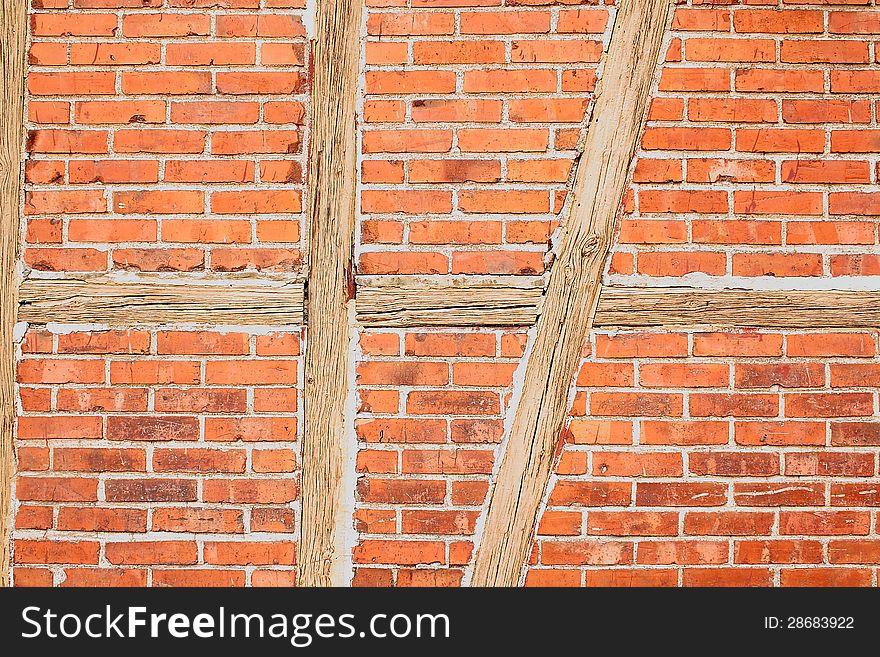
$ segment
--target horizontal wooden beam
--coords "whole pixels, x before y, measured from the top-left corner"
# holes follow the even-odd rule
[[[874,328],[880,325],[880,291],[841,291],[829,290],[773,291],[737,289],[710,290],[685,287],[646,288],[642,287],[604,287],[601,293],[593,326],[597,328],[640,328],[699,325],[736,328]],[[402,328],[440,326],[459,327],[493,326],[506,327],[528,327],[533,324],[543,298],[541,279],[520,277],[498,277],[486,281],[454,280],[410,276],[389,278],[383,281],[375,277],[358,278],[357,319],[366,327]]]
[[[194,279],[141,276],[123,280],[104,276],[73,279],[28,279],[21,285],[18,319],[32,324],[59,323],[90,323],[114,325],[173,323],[248,325],[298,325],[304,321],[304,290],[303,281],[251,276]],[[644,288],[646,287],[603,287],[594,323],[595,328],[632,328],[710,326],[722,328],[875,328],[880,325],[880,291],[799,290],[791,291],[730,289],[712,290],[684,287]],[[439,278],[411,276],[381,277],[357,277],[356,320],[366,328],[473,327],[529,327],[533,325],[543,299],[542,281],[539,277]]]
[[[598,327],[630,327],[637,328],[706,325],[724,328],[742,328],[823,329],[828,328],[867,329],[880,327],[880,291],[798,290],[794,291],[729,289],[711,290],[692,288],[625,288],[605,287],[601,295],[594,325]]]
[[[356,314],[358,323],[370,327],[490,326],[531,326],[536,321],[543,293],[543,281],[537,277],[498,277],[488,278],[462,277],[453,279],[409,276],[381,277],[362,277],[357,277]]]
[[[141,276],[122,280],[106,276],[73,279],[29,279],[23,282],[19,291],[18,320],[34,324],[59,323],[91,323],[112,325],[155,324],[271,325],[298,325],[303,323],[304,287],[302,280],[226,276],[222,278],[200,278],[196,279]]]

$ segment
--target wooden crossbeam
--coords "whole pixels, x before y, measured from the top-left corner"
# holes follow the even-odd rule
[[[591,326],[600,291],[602,276],[612,241],[616,217],[625,189],[629,167],[637,142],[665,32],[671,19],[671,0],[622,0],[619,4],[583,152],[580,159],[572,193],[573,201],[558,256],[551,272],[531,351],[527,354],[525,372],[491,497],[475,561],[471,585],[476,586],[517,586],[527,557],[540,504],[550,477],[555,451],[568,408],[568,395],[582,345]]]
[[[880,325],[880,291],[707,289],[687,287],[605,287],[601,291],[593,323],[595,328],[644,328],[705,326],[724,328],[769,328],[786,329],[809,328],[874,328]],[[531,327],[542,309],[543,291],[540,279],[514,280],[522,277],[498,277],[482,281],[458,280],[451,282],[441,278],[406,276],[378,280],[374,277],[359,277],[356,303],[358,323],[370,328],[463,327]]]
[[[300,325],[303,321],[304,296],[303,281],[266,277],[176,278],[141,276],[128,280],[105,276],[77,279],[30,279],[23,282],[19,294],[19,320],[35,324],[56,323],[90,323],[122,326],[136,324],[284,325]]]
[[[349,388],[349,303],[353,294],[353,256],[357,194],[357,108],[362,0],[318,0],[316,11],[316,37],[311,41],[312,71],[311,107],[312,111],[308,187],[308,220],[309,254],[307,333],[303,389],[304,413],[302,444],[302,505],[298,584],[305,586],[325,586],[344,583],[344,578],[334,582],[333,571],[343,557],[342,532],[351,519],[345,518],[343,480],[346,463],[346,404]]]
[[[195,278],[140,275],[122,280],[105,275],[72,279],[27,279],[20,286],[18,298],[18,319],[31,324],[76,323],[116,326],[172,324],[271,326],[301,325],[304,320],[304,281],[254,275]],[[689,287],[628,287],[606,286],[601,291],[592,327],[604,329],[698,327],[792,329],[871,329],[880,326],[880,291],[705,289]],[[508,276],[447,278],[411,276],[380,277],[358,276],[357,280],[356,321],[363,328],[499,327],[526,328],[533,326],[543,304],[543,286],[541,278]]]
[[[0,0],[0,69],[2,73],[0,77],[0,586],[8,586],[10,582],[10,523],[11,489],[13,474],[13,443],[16,413],[15,394],[15,351],[13,335],[16,321],[18,277],[17,270],[19,247],[24,111],[25,63],[27,4],[26,0]]]
[[[453,279],[411,276],[385,276],[377,277],[359,276],[357,280],[356,315],[358,323],[367,327],[490,326],[532,326],[536,320],[543,295],[543,281],[537,277],[458,277]]]

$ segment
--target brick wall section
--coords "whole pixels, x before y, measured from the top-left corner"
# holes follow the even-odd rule
[[[306,99],[304,31],[299,0],[271,0],[272,11],[258,11],[258,0],[211,1],[155,0],[134,3],[122,0],[35,1],[31,12],[28,84],[28,152],[24,262],[37,271],[97,272],[115,268],[145,271],[236,271],[250,269],[290,272],[299,270],[301,259],[304,116]]]
[[[631,332],[612,334],[602,332],[592,336],[589,356],[581,363],[566,441],[540,524],[527,583],[533,585],[686,585],[875,585],[880,554],[877,449],[880,444],[878,389],[880,385],[877,332],[780,333],[776,332]]]
[[[359,271],[372,274],[537,274],[544,271],[546,248],[564,200],[572,163],[591,96],[613,9],[586,2],[546,3],[510,3],[457,0],[453,2],[391,2],[370,0],[364,49],[365,68],[362,147],[363,151]]]
[[[874,584],[877,521],[869,499],[876,490],[876,335],[727,333],[715,335],[683,332],[590,336],[589,358],[579,375],[568,438],[542,520],[528,583],[568,585]],[[726,282],[735,277],[800,277],[814,280],[875,274],[878,254],[875,204],[877,175],[876,108],[878,13],[866,7],[682,6],[677,11],[667,55],[658,81],[609,272],[609,281],[646,283],[698,273]],[[385,514],[364,521],[366,487],[380,472],[363,473],[358,520],[362,544],[375,549],[357,553],[355,584],[459,584],[462,570],[436,543],[453,530],[456,542],[472,533],[472,515],[453,515],[460,523],[429,533],[427,525],[406,527],[398,500],[384,499]],[[460,273],[441,250],[407,241],[406,224],[421,226],[430,212],[416,204],[407,217],[375,224],[368,202],[364,206],[361,267],[373,273]],[[470,13],[510,17],[521,11],[514,30],[523,30],[528,12],[551,14],[550,32],[559,32],[563,14],[583,16],[606,8],[539,6],[383,9],[382,14],[411,12],[405,26],[424,25],[444,14],[458,13],[452,37],[463,41]],[[384,377],[393,394],[386,408],[420,438],[401,378],[414,377],[412,356]],[[380,477],[411,486],[405,505],[431,510],[446,497],[426,498],[424,485],[389,459]],[[419,191],[408,158],[399,165],[382,164],[383,188]],[[379,39],[409,64],[421,41],[437,37],[420,34]],[[386,229],[383,251],[405,250],[406,258],[394,258],[389,269],[372,269],[370,240]],[[418,130],[410,97],[402,97],[382,119]],[[456,182],[450,204],[432,220],[439,231],[462,194]],[[543,122],[552,124],[558,97],[543,95]],[[368,174],[374,156],[366,152],[364,166],[365,200],[374,186]],[[503,194],[517,186],[515,180],[484,181]],[[468,240],[477,222],[455,228],[455,239]],[[502,223],[518,221],[513,211],[496,201]],[[442,127],[456,136],[472,128],[449,121]],[[511,247],[484,243],[479,250],[500,254]],[[500,95],[507,106],[519,102],[516,89]],[[488,386],[495,373],[487,367],[477,381]],[[418,86],[419,102],[440,92]],[[426,249],[443,254],[432,270]],[[394,204],[409,196],[397,193],[381,197]],[[498,268],[473,273],[526,273]],[[469,219],[476,222],[495,218],[487,213]],[[435,363],[445,385],[447,369]]]
[[[302,271],[302,199],[308,101],[307,58],[302,0],[163,1],[91,0],[34,1],[29,24],[28,131],[22,258],[32,277],[108,272],[175,272],[179,278],[234,272],[294,277]],[[267,331],[232,327],[152,326],[108,332],[105,327],[32,327],[22,343],[18,371],[20,414],[16,447],[14,578],[16,585],[288,585],[294,583],[299,505],[298,425],[299,327]]]
[[[459,584],[472,555],[475,526],[485,500],[494,461],[494,451],[503,434],[503,419],[509,399],[509,391],[526,336],[512,331],[364,331],[360,337],[361,360],[358,366],[359,405],[356,429],[359,442],[356,526],[361,538],[354,552],[354,585],[442,586]]]
[[[613,271],[643,277],[679,277],[694,273],[712,277],[802,277],[877,276],[880,272],[876,217],[880,212],[880,194],[877,190],[880,137],[877,120],[880,69],[877,42],[880,37],[880,12],[861,0],[846,8],[806,2],[777,7],[744,6],[680,7],[675,14],[670,54],[662,72],[642,142],[627,208],[632,212],[622,222]]]
[[[131,330],[54,333],[33,328],[22,343],[18,371],[21,412],[18,422],[14,560],[16,585],[244,585],[291,584],[295,578],[295,536],[299,494],[296,385],[300,351],[299,334],[292,332],[254,334],[200,330]]]

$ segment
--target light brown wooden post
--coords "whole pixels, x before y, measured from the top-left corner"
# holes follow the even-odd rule
[[[517,586],[526,561],[538,510],[551,473],[555,450],[567,410],[568,393],[575,371],[580,350],[591,325],[601,288],[601,280],[613,236],[616,215],[625,189],[628,171],[639,134],[665,30],[670,22],[672,6],[671,0],[621,0],[598,87],[584,151],[579,163],[573,190],[573,200],[558,258],[553,265],[541,315],[538,319],[534,344],[527,360],[524,380],[489,506],[471,582],[473,586]]]
[[[10,539],[11,489],[14,472],[13,440],[16,414],[15,395],[15,348],[13,335],[16,319],[18,282],[16,269],[19,252],[22,136],[23,126],[27,3],[23,0],[0,0],[0,56],[3,60],[0,75],[0,183],[0,415],[0,526],[0,586],[8,586],[10,582]]]
[[[348,394],[349,308],[353,284],[352,264],[357,187],[356,118],[360,48],[361,0],[317,0],[316,36],[312,42],[312,128],[309,158],[308,207],[309,270],[307,284],[307,335],[306,339],[302,449],[302,513],[299,557],[299,584],[305,586],[326,586],[342,583],[331,581],[332,560],[343,557],[338,532],[345,458],[346,399]]]

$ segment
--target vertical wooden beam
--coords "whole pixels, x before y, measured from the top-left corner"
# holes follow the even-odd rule
[[[575,373],[579,352],[592,324],[615,225],[616,215],[624,194],[629,166],[635,149],[665,31],[671,19],[671,0],[621,0],[597,90],[593,113],[573,189],[573,201],[558,256],[552,269],[542,312],[538,319],[534,343],[527,361],[523,383],[490,502],[471,582],[473,586],[517,586],[527,559],[538,510],[550,476],[556,449],[567,411],[568,392]]]
[[[27,6],[26,0],[0,0],[0,102],[0,586],[10,585],[11,489],[14,472],[13,440],[16,414],[15,393],[15,347],[13,334],[16,321],[18,280],[17,271],[20,226],[21,162],[23,145],[25,58]]]
[[[316,31],[312,44],[311,137],[308,167],[308,224],[309,258],[307,316],[302,447],[302,495],[301,538],[299,546],[299,584],[305,586],[332,586],[333,560],[342,557],[339,529],[346,520],[339,517],[343,498],[342,482],[345,464],[346,403],[348,394],[349,306],[353,278],[352,265],[357,187],[356,116],[360,50],[361,0],[317,0]]]

